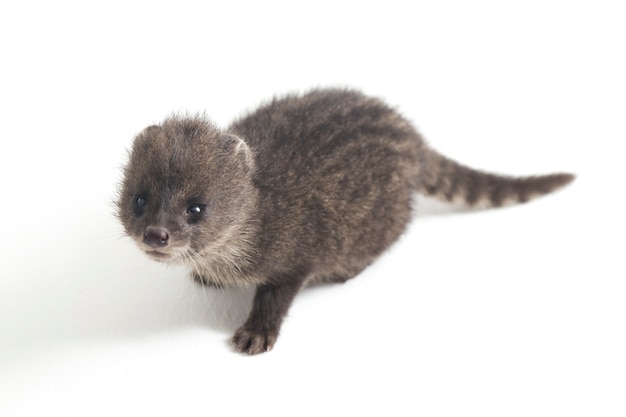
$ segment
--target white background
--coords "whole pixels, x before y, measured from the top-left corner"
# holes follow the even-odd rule
[[[335,0],[306,3],[272,1],[172,2],[2,2],[0,13],[0,416],[272,415],[501,416],[626,416],[626,271],[624,267],[624,143],[626,139],[626,15],[620,1],[531,1],[343,2]],[[122,233],[111,212],[126,150],[136,132],[175,111],[205,111],[221,126],[275,94],[325,85],[349,85],[381,97],[399,108],[440,152],[474,167],[517,175],[563,171],[579,174],[575,183],[563,191],[527,205],[472,213],[451,213],[429,201],[423,202],[407,234],[374,265],[348,284],[306,290],[296,299],[274,351],[254,358],[234,354],[226,342],[250,309],[251,291],[217,291],[195,287],[181,269],[163,267],[145,258]]]

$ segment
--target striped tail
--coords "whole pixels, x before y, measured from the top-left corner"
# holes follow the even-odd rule
[[[462,165],[443,156],[432,150],[427,150],[428,154],[425,159],[422,172],[421,182],[418,187],[418,192],[450,202],[460,202],[471,207],[497,207],[510,204],[523,203],[554,191],[572,182],[575,176],[567,173],[560,173],[545,175],[522,177],[514,177],[482,172]]]

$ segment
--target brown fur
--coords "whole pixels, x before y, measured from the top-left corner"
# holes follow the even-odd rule
[[[290,95],[267,103],[222,131],[201,117],[169,117],[161,125],[148,127],[136,137],[125,172],[118,202],[118,215],[126,231],[147,254],[158,261],[188,264],[197,281],[218,286],[255,285],[257,291],[249,318],[231,339],[237,351],[254,354],[270,350],[274,345],[283,319],[294,297],[303,286],[312,282],[344,282],[358,274],[398,238],[410,220],[413,195],[417,191],[450,201],[460,200],[471,206],[497,206],[510,202],[523,202],[561,187],[574,179],[569,174],[516,178],[487,174],[459,165],[428,148],[414,128],[395,111],[379,100],[351,90],[321,89],[302,95]]]

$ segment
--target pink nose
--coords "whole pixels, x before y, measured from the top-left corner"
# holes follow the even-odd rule
[[[169,235],[167,229],[161,227],[149,226],[146,230],[144,234],[143,242],[149,246],[156,248],[167,246],[169,239]]]

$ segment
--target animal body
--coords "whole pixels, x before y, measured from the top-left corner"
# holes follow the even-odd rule
[[[411,218],[413,196],[417,192],[449,201],[460,201],[469,206],[492,207],[525,202],[568,184],[574,177],[568,173],[518,178],[481,172],[451,161],[430,148],[407,120],[381,100],[348,89],[316,89],[304,94],[292,94],[270,101],[221,130],[203,117],[171,116],[158,125],[148,127],[136,136],[125,170],[118,199],[118,216],[126,232],[147,255],[156,261],[188,265],[197,282],[218,287],[255,286],[256,292],[249,317],[232,338],[233,347],[239,352],[256,354],[270,350],[276,341],[282,321],[296,294],[307,284],[325,282],[341,283],[355,276],[371,263],[401,235]]]

